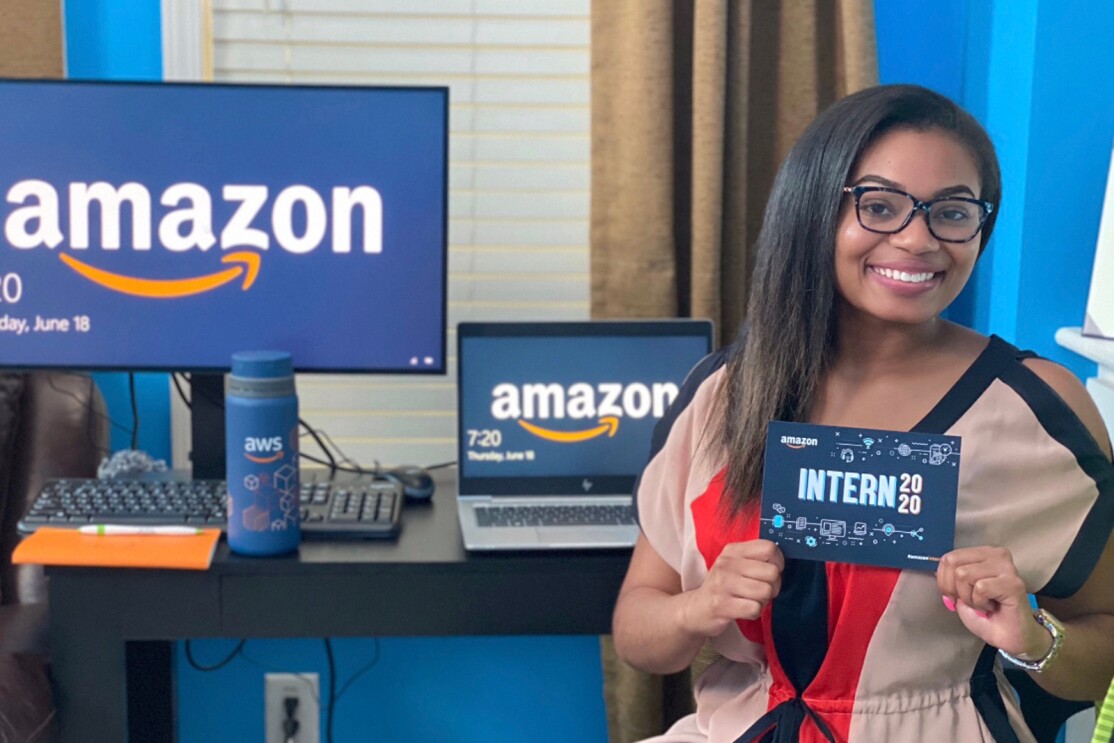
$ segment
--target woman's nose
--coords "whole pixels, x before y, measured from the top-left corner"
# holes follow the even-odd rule
[[[940,249],[940,242],[932,233],[928,225],[929,215],[927,211],[918,208],[914,213],[909,223],[900,231],[891,235],[891,243],[897,247],[913,254],[932,252]]]

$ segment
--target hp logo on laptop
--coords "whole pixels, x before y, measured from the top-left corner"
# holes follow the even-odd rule
[[[582,482],[581,486],[586,493],[590,491],[594,484],[591,480],[585,478]]]

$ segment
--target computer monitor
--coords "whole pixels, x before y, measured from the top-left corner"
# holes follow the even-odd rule
[[[442,87],[350,87],[3,80],[0,91],[0,367],[183,371],[193,373],[194,475],[215,476],[223,471],[222,375],[236,350],[287,349],[299,372],[435,374],[445,372],[448,92]]]

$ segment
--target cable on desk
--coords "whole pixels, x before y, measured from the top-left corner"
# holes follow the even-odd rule
[[[182,387],[180,377],[182,376],[177,372],[171,373],[171,379],[177,391],[179,397],[187,409],[192,409],[192,403],[190,397],[185,392]]]
[[[138,450],[139,426],[140,422],[136,388],[135,372],[129,372],[128,377],[129,395],[132,412],[133,424],[131,438],[131,449]]]
[[[313,439],[327,459],[323,459],[300,451],[299,458],[327,467],[331,473],[342,472],[378,476],[383,472],[377,460],[371,468],[363,467],[344,452],[324,429],[317,429],[300,417],[298,422]],[[187,408],[192,408],[192,403],[182,386],[181,380],[184,375],[172,373],[171,378],[178,395]],[[442,469],[456,465],[456,460],[424,466],[426,470]],[[206,395],[207,400],[215,405],[220,403]]]
[[[337,677],[336,672],[335,659],[330,638],[326,637],[323,639],[328,665],[328,675],[329,687],[328,706],[326,712],[326,743],[333,743],[333,727],[334,711],[336,700],[336,681]]]
[[[329,466],[330,470],[349,473],[358,474],[378,475],[379,469],[368,469],[357,467],[350,467],[338,464],[334,466],[329,464],[327,461],[300,451],[299,453],[300,458],[319,464]]]
[[[335,472],[338,465],[334,456],[324,443],[318,431],[311,426],[303,419],[299,417],[298,422],[311,436],[328,459],[330,471]]]
[[[203,666],[196,661],[192,653],[191,642],[188,638],[185,642],[185,655],[190,666],[199,671],[206,672],[210,672],[219,670],[229,664],[235,657],[241,653],[246,643],[246,639],[240,639],[232,651],[222,660],[210,666]]]
[[[324,429],[315,429],[316,433],[324,438],[331,448],[340,458],[340,462],[358,470],[364,469],[361,465],[346,454]],[[377,472],[379,468],[378,459],[375,462],[374,468]],[[322,444],[322,447],[328,455],[328,450]],[[321,445],[320,439],[317,444]]]

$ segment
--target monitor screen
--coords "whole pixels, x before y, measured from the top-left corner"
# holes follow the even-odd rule
[[[13,81],[0,82],[0,364],[7,367],[223,371],[236,350],[289,350],[299,371],[444,373],[445,357],[448,93],[446,88],[336,87]]]
[[[669,320],[665,321],[628,321],[461,323],[458,328],[458,464],[460,494],[553,494],[577,491],[585,478],[613,492],[628,492],[647,461],[653,430],[677,395],[687,372],[711,350],[712,324],[702,320]]]

